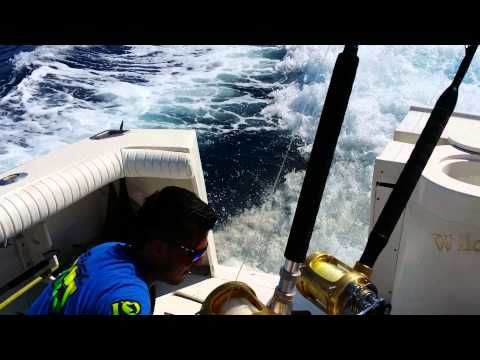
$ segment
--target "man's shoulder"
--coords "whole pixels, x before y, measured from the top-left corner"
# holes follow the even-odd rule
[[[105,283],[119,285],[134,285],[148,291],[148,288],[143,278],[139,274],[135,261],[129,256],[126,243],[118,242],[108,242],[97,246],[91,250],[93,256],[90,263],[96,270],[96,275],[98,279]]]
[[[114,288],[107,292],[99,299],[98,306],[101,313],[105,314],[122,315],[122,314],[126,315],[147,314],[151,313],[151,300],[147,285],[140,281],[136,281],[132,279],[125,279],[122,281],[118,282]]]
[[[127,246],[125,243],[121,242],[106,242],[100,244],[93,247],[88,251],[93,252],[102,252],[114,250],[122,249],[126,247]]]
[[[90,249],[84,253],[84,260],[90,259],[96,262],[101,262],[106,261],[111,262],[113,259],[119,261],[117,262],[131,263],[131,258],[126,254],[128,253],[126,244],[121,242],[107,242],[95,246]]]
[[[150,301],[148,285],[139,274],[135,263],[128,254],[125,243],[117,242],[110,242],[101,244],[92,249],[93,258],[91,264],[91,269],[95,271],[95,290],[101,293],[97,306],[99,313],[104,314],[122,314],[133,315],[137,313],[148,313],[150,310]]]

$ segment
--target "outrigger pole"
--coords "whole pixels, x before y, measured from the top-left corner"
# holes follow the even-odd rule
[[[290,314],[295,293],[296,280],[300,275],[300,266],[305,260],[320,204],[332,162],[337,142],[345,115],[356,74],[359,60],[357,55],[358,45],[346,45],[338,57],[332,75],[316,134],[294,217],[285,252],[285,262],[280,271],[280,281],[271,300],[267,306],[277,314]]]
[[[409,159],[405,165],[380,215],[369,236],[366,247],[359,261],[359,263],[372,268],[381,252],[386,245],[413,192],[418,181],[448,121],[456,106],[458,95],[458,89],[469,67],[475,53],[477,49],[478,45],[471,45],[466,48],[466,54],[451,84],[438,99],[422,132],[415,146]]]

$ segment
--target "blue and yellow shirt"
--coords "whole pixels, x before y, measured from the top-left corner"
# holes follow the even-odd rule
[[[67,315],[147,315],[151,314],[151,301],[148,286],[141,276],[132,258],[128,255],[126,245],[118,242],[109,242],[97,246],[82,254],[69,269],[63,271],[55,281],[47,286],[29,309],[27,314],[34,315],[62,314]]]

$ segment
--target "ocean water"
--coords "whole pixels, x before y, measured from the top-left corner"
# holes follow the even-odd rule
[[[221,217],[214,234],[219,260],[230,265],[240,265],[276,273],[283,261],[283,253],[334,62],[342,46],[292,46],[0,46],[0,172],[6,171],[35,157],[108,128],[117,128],[122,120],[127,128],[194,128],[197,132],[209,200]],[[449,83],[464,53],[463,46],[361,46],[356,80],[309,249],[324,250],[351,264],[359,258],[367,239],[370,192],[374,159],[393,135],[394,129],[406,114],[411,105],[431,106]],[[480,62],[477,55],[460,90],[456,111],[480,113]]]

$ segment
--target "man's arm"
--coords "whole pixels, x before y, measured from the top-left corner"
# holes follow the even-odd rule
[[[103,296],[98,305],[98,315],[151,315],[151,303],[148,291],[143,286],[133,284],[131,285],[125,285]]]

